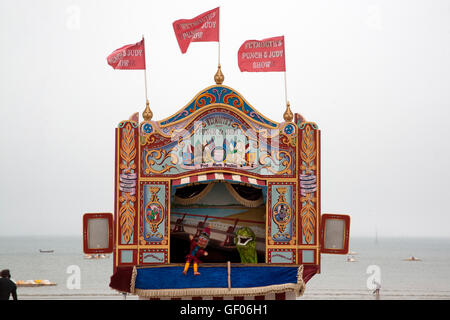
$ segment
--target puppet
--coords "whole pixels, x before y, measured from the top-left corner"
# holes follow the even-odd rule
[[[235,241],[236,247],[240,255],[241,263],[257,263],[256,239],[255,233],[248,227],[241,227],[236,232]]]
[[[190,249],[189,253],[186,257],[186,263],[184,269],[183,274],[186,275],[191,262],[193,261],[194,275],[201,275],[198,271],[198,265],[201,261],[200,258],[209,255],[205,249],[209,241],[210,235],[210,228],[206,226],[200,235],[199,235],[197,239],[190,235],[189,234],[190,244]]]

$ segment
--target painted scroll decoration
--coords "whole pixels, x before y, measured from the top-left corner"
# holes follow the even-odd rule
[[[145,145],[142,149],[142,164],[143,174],[147,176],[188,173],[208,169],[218,169],[245,170],[255,174],[271,176],[276,175],[291,175],[294,171],[294,156],[295,148],[289,147],[282,148],[278,141],[278,136],[270,140],[261,135],[270,136],[267,131],[263,133],[245,125],[243,120],[229,110],[218,108],[214,110],[208,110],[186,128],[183,134],[176,139],[172,138],[166,142],[162,141],[157,147],[155,135],[146,137]]]
[[[119,124],[120,133],[119,162],[120,175],[119,173],[119,189],[120,193],[119,200],[119,219],[121,230],[121,243],[125,244],[129,244],[133,242],[133,238],[135,223],[136,207],[135,209],[136,199],[137,168],[136,159],[136,143],[135,139],[137,124],[133,122],[123,122]]]
[[[299,128],[302,129],[301,154],[301,160],[299,180],[300,180],[300,188],[301,198],[300,196],[301,208],[300,215],[304,239],[308,245],[312,243],[316,221],[317,213],[316,205],[317,207],[317,168],[316,161],[317,149],[315,133],[316,125],[311,123],[302,123]]]
[[[199,94],[184,108],[174,116],[166,120],[160,122],[160,126],[166,126],[174,122],[180,121],[197,110],[211,104],[225,104],[242,112],[255,121],[269,127],[276,128],[277,124],[267,119],[260,114],[242,98],[240,94],[225,86],[214,86],[207,89]]]

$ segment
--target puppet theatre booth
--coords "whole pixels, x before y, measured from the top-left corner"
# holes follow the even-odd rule
[[[110,287],[121,292],[133,294],[150,299],[294,299],[302,294],[309,279],[320,271],[320,253],[346,253],[348,249],[349,216],[331,215],[320,215],[320,131],[315,123],[308,122],[299,114],[293,114],[287,104],[283,122],[277,123],[262,115],[235,90],[216,81],[216,84],[201,91],[177,113],[160,121],[153,121],[149,103],[143,113],[144,121],[140,122],[136,118],[120,122],[116,130],[115,186],[115,213],[90,213],[84,215],[84,252],[89,253],[112,253],[114,259]]]

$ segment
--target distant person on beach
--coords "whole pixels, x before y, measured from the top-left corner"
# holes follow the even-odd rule
[[[16,284],[11,280],[9,279],[11,278],[10,271],[7,269],[1,271],[0,286],[0,300],[9,300],[10,295],[12,295],[14,300],[17,300],[17,291],[16,293],[17,288]]]

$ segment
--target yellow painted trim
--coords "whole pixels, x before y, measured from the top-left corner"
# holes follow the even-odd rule
[[[216,170],[204,172],[188,173],[180,176],[172,177],[150,177],[140,176],[139,179],[141,181],[172,181],[170,180],[180,179],[192,176],[204,175],[214,173],[225,173],[244,176],[260,180],[264,180],[268,182],[289,182],[298,183],[298,180],[295,178],[281,178],[278,175],[277,178],[258,177],[258,176],[245,173],[219,169],[220,170]]]
[[[298,244],[297,249],[308,249],[306,250],[318,249],[319,247],[319,245],[299,245]]]
[[[320,265],[319,257],[320,253],[320,251],[318,248],[316,251],[316,264],[319,265]]]
[[[295,249],[298,247],[295,245],[269,245],[265,248],[268,249]]]
[[[265,248],[270,249],[305,249],[309,250],[316,249],[320,246],[314,245],[270,245]]]
[[[171,247],[168,245],[140,245],[139,247],[139,251],[146,249],[168,249]],[[169,261],[168,263],[170,263]]]
[[[141,177],[140,175],[139,180],[139,181],[144,182],[158,182],[165,181],[170,182],[172,180],[177,179],[179,178],[175,178],[159,177],[154,177],[156,178],[150,177]]]
[[[295,178],[266,178],[268,179],[264,179],[267,180],[269,182],[275,183],[284,182],[298,183],[298,180]]]
[[[138,245],[136,244],[134,245],[120,245],[119,244],[118,249],[138,249]]]

